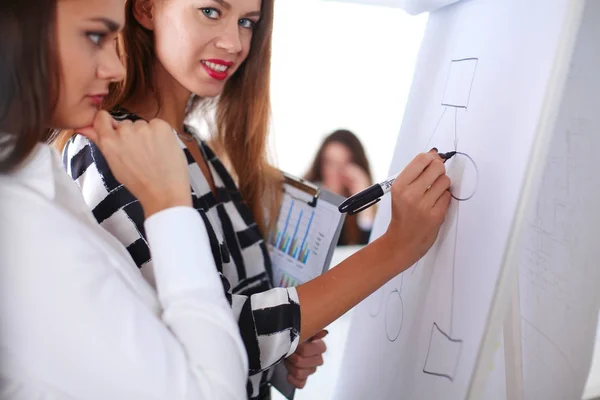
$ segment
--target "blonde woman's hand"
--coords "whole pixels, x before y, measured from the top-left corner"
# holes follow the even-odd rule
[[[450,180],[446,173],[444,163],[435,150],[428,153],[419,154],[400,174],[392,186],[392,218],[386,234],[388,240],[410,261],[409,265],[419,260],[428,251],[435,241],[448,209],[451,197],[449,190]]]
[[[328,331],[322,330],[306,342],[299,344],[295,353],[283,361],[288,371],[288,382],[298,389],[303,389],[309,377],[316,372],[318,368],[324,364],[323,355],[326,351],[327,347],[323,339],[327,336]]]
[[[127,188],[142,204],[146,218],[162,210],[177,206],[191,206],[191,193],[187,163],[184,154],[179,145],[171,127],[164,121],[157,119],[147,122],[142,120],[134,122],[129,121],[117,122],[105,111],[99,111],[96,116],[93,128],[87,128],[79,132],[88,138],[96,144],[106,159],[115,178]]]

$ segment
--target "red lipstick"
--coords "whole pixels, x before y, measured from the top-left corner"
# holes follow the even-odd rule
[[[210,77],[217,80],[225,80],[227,77],[229,68],[234,64],[232,61],[228,61],[219,59],[210,59],[206,60],[202,60],[201,64]]]

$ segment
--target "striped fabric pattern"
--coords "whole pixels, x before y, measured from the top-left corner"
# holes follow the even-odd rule
[[[272,367],[294,352],[299,342],[300,312],[298,297],[295,288],[273,288],[271,281],[271,262],[266,246],[250,211],[230,174],[206,143],[199,138],[192,128],[186,126],[186,131],[194,135],[209,166],[216,188],[216,195],[212,192],[206,179],[183,142],[178,141],[187,158],[192,188],[193,207],[198,211],[204,221],[210,240],[213,259],[221,275],[225,293],[239,322],[240,333],[247,350],[250,364],[248,388],[248,399],[259,399],[268,397]],[[141,204],[128,190],[115,179],[97,146],[83,136],[77,135],[68,142],[63,152],[63,161],[67,172],[78,185],[96,220],[125,246],[147,280],[154,286],[152,259],[143,225],[144,216]],[[141,118],[122,109],[112,113],[116,120],[136,120]]]

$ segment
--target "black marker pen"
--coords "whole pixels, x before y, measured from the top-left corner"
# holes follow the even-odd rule
[[[400,173],[398,173],[382,182],[375,184],[356,194],[346,199],[338,208],[341,213],[347,213],[350,215],[356,214],[366,209],[380,201],[382,196],[383,196],[390,191],[393,184]],[[445,162],[456,154],[456,151],[452,151],[447,153],[437,153]]]

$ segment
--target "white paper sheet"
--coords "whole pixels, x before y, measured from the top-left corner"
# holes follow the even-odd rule
[[[525,399],[581,399],[593,355],[600,298],[600,183],[597,152],[600,147],[600,46],[597,41],[600,36],[600,1],[591,0],[587,4],[566,87],[542,181],[539,197],[531,215],[523,260],[519,268],[520,275],[521,321]]]
[[[568,0],[546,1],[505,0],[501,2],[480,0],[461,2],[431,14],[418,62],[410,96],[390,173],[398,172],[418,153],[434,146],[443,152],[454,150],[462,152],[446,164],[453,182],[452,190],[455,198],[436,244],[423,260],[390,282],[360,305],[355,311],[341,374],[336,391],[336,399],[465,399],[473,373],[498,279],[539,122],[568,8]],[[390,219],[390,204],[388,196],[382,203],[375,225],[375,236],[383,232]]]

